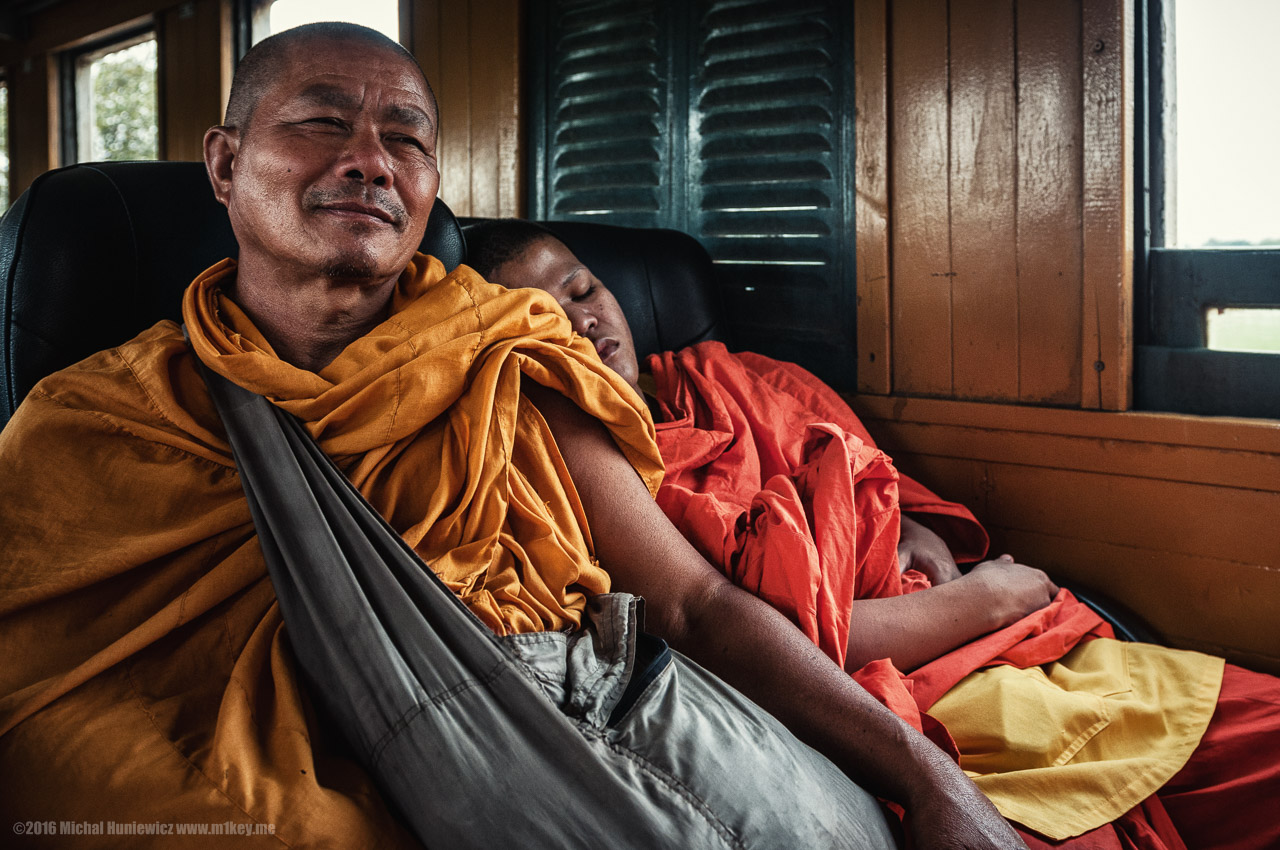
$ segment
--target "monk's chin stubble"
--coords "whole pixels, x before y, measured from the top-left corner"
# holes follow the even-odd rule
[[[377,272],[371,259],[364,257],[345,257],[333,261],[324,268],[324,274],[331,280],[370,280],[378,276]]]

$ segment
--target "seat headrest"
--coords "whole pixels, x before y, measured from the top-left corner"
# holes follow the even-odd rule
[[[214,197],[203,162],[81,163],[41,175],[0,220],[0,344],[0,427],[33,385],[46,375],[99,351],[123,343],[161,319],[180,319],[181,296],[186,286],[204,269],[239,251],[225,209]],[[463,260],[461,229],[449,208],[437,198],[420,250],[437,256],[450,270]]]
[[[647,355],[668,350],[677,350],[709,338],[728,342],[729,337],[716,270],[707,251],[696,239],[682,232],[666,229],[629,227],[590,222],[539,221],[558,238],[614,293],[627,318],[642,368]]]

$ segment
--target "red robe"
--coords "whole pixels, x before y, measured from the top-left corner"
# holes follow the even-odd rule
[[[698,550],[736,583],[780,609],[834,661],[844,667],[853,599],[889,597],[929,587],[928,579],[912,569],[900,575],[897,554],[900,509],[915,514],[943,538],[959,562],[980,560],[989,545],[986,533],[967,507],[942,499],[927,488],[896,471],[844,400],[803,368],[747,352],[730,354],[722,343],[712,341],[650,357],[660,411],[657,438],[667,471],[657,499],[665,513]],[[1109,626],[1065,590],[1045,609],[943,656],[903,677],[886,662],[873,662],[854,674],[861,684],[919,729],[920,713],[968,673],[990,664],[1007,663],[1023,667],[1055,661],[1086,636],[1113,636]]]
[[[705,342],[683,350],[649,357],[659,408],[657,439],[667,471],[657,501],[683,534],[734,582],[772,603],[838,664],[844,665],[851,600],[892,596],[929,587],[928,579],[912,570],[900,576],[897,549],[900,509],[913,513],[942,537],[959,562],[979,560],[987,550],[988,536],[971,513],[896,471],[845,401],[803,368],[751,353],[731,353],[719,342]],[[1228,666],[1217,713],[1193,759],[1166,788],[1113,823],[1055,845],[1023,831],[1031,847],[1128,848],[1159,850],[1186,848],[1177,831],[1220,834],[1220,817],[1239,805],[1258,816],[1279,782],[1280,721],[1274,708],[1280,701],[1277,679]],[[924,711],[969,672],[998,663],[1026,667],[1056,661],[1083,639],[1113,635],[1111,627],[1064,589],[1050,605],[1011,625],[964,645],[904,676],[886,660],[869,663],[853,677],[899,715],[947,749],[950,738]],[[1250,820],[1242,847],[1265,847],[1280,836],[1280,829],[1262,830]],[[1212,755],[1232,747],[1234,771]],[[1253,701],[1225,699],[1234,689],[1253,696]],[[1246,769],[1243,753],[1254,760]]]

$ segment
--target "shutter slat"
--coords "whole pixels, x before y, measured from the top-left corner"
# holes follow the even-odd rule
[[[706,246],[729,283],[728,301],[735,331],[747,329],[764,353],[786,356],[797,353],[782,340],[806,337],[825,340],[825,353],[841,352],[837,363],[816,364],[814,347],[798,360],[806,366],[821,366],[842,385],[853,384],[853,317],[844,311],[852,301],[852,263],[843,261],[852,241],[843,223],[842,164],[853,156],[842,149],[841,127],[840,16],[836,3],[783,0],[705,0],[697,49],[702,65],[690,95],[697,132],[690,144],[692,231]]]
[[[659,207],[667,172],[661,160],[667,84],[659,72],[665,47],[660,43],[655,3],[630,0],[590,0],[576,3],[558,2],[549,34],[555,48],[549,81],[553,102],[548,104],[547,133],[551,146],[547,160],[548,214],[552,217],[589,215],[631,224],[648,224]],[[637,212],[649,217],[634,218]]]

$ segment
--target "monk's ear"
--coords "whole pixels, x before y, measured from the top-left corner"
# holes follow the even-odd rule
[[[215,196],[224,206],[229,204],[234,165],[240,143],[240,134],[237,128],[224,126],[213,126],[204,135],[204,159]]]

